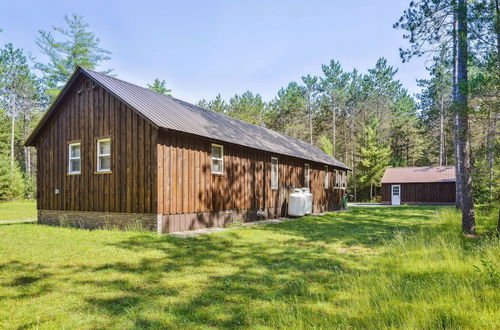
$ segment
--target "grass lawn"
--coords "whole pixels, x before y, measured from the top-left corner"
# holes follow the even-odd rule
[[[22,200],[20,201],[4,202],[0,202],[0,224],[7,221],[12,222],[16,222],[30,220],[35,220],[37,216],[36,205],[36,200]]]
[[[372,207],[354,209],[350,212],[309,218],[273,225],[234,229],[206,236],[184,239],[146,233],[60,228],[29,224],[0,224],[0,328],[282,328],[416,328],[496,328],[500,323],[500,293],[499,286],[500,242],[494,235],[486,235],[480,239],[466,239],[460,235],[459,215],[451,208],[425,207]],[[496,225],[495,217],[479,216],[479,232],[493,231]]]

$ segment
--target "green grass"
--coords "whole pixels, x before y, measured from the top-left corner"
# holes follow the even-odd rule
[[[31,220],[36,219],[37,214],[36,207],[36,201],[32,200],[19,200],[21,201],[0,202],[0,223],[6,221],[12,222],[21,220],[21,221]]]
[[[459,215],[450,208],[424,207],[372,207],[354,209],[350,212],[307,218],[275,225],[240,228],[205,236],[186,239],[143,233],[98,230],[91,231],[26,224],[0,225],[0,328],[270,328],[461,328],[493,328],[499,325],[500,294],[499,281],[500,246],[498,237],[485,235],[478,239],[466,239],[460,233]],[[494,231],[495,217],[479,216],[479,232]]]

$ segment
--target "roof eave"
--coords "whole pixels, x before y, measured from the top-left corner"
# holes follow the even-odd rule
[[[77,77],[82,71],[80,67],[78,66],[73,73],[70,78],[61,91],[57,97],[49,107],[38,123],[35,128],[30,134],[24,143],[24,146],[35,146],[35,142],[41,129],[48,120],[49,118],[60,103],[70,88],[74,81]]]

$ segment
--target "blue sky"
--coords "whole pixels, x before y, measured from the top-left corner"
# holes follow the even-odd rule
[[[220,92],[224,98],[249,90],[260,93],[266,101],[272,99],[281,87],[307,74],[321,75],[321,64],[326,64],[332,59],[339,60],[347,71],[356,68],[362,72],[373,66],[379,57],[386,57],[391,65],[400,68],[397,77],[412,94],[419,91],[415,79],[427,77],[424,58],[414,59],[408,63],[400,63],[398,48],[406,45],[401,32],[391,27],[408,5],[408,0],[308,1],[228,1],[208,0],[202,1],[106,1],[52,1],[2,0],[0,15],[0,43],[12,42],[15,46],[27,50],[39,60],[44,60],[34,41],[39,30],[61,25],[65,14],[77,13],[83,15],[101,41],[101,45],[112,52],[112,59],[101,65],[102,69],[112,68],[117,77],[144,86],[155,78],[165,79],[176,97],[195,103],[202,98],[212,98]]]

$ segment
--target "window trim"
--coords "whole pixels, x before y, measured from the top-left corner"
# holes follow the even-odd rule
[[[82,165],[81,157],[81,141],[79,140],[75,141],[70,141],[66,144],[68,144],[68,164],[67,175],[81,175],[81,163]],[[80,156],[78,157],[71,157],[71,147],[77,145],[79,145],[80,147]],[[71,171],[71,161],[77,159],[79,159],[80,163],[80,170],[78,171]]]
[[[325,173],[323,183],[324,189],[328,189],[329,187],[329,170],[327,165],[324,166]]]
[[[97,138],[96,141],[96,172],[94,173],[100,174],[104,174],[113,172],[112,171],[112,141],[111,137],[103,137],[101,138]],[[110,160],[110,165],[109,169],[102,169],[101,170],[99,161],[101,157],[107,157],[105,156],[109,156]],[[100,154],[100,142],[104,142],[105,141],[109,141],[110,146],[110,150],[109,154]]]
[[[279,161],[277,157],[271,157],[271,189],[274,190],[278,190],[279,188]],[[277,161],[276,162],[276,184],[277,185],[273,186],[273,160]]]
[[[224,146],[219,144],[212,143],[211,146],[211,155],[210,153],[211,159],[211,174],[214,175],[224,175]],[[214,160],[219,160],[222,162],[221,171],[219,172],[214,172],[213,167],[213,160],[216,159]],[[221,148],[221,158],[215,158],[213,156],[213,149],[214,147],[218,147]]]
[[[310,188],[310,167],[309,163],[305,163],[304,166],[304,187],[309,188]],[[307,181],[306,179],[307,176]]]

